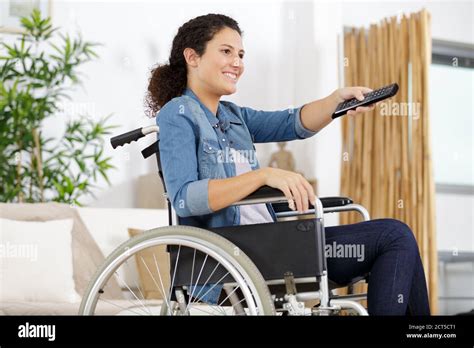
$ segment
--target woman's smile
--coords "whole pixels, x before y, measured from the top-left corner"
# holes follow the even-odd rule
[[[234,73],[230,72],[223,72],[223,75],[230,81],[234,83],[236,83],[238,80],[238,75]]]

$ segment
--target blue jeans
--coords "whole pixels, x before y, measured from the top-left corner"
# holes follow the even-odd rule
[[[430,313],[425,276],[416,241],[412,232],[406,224],[394,219],[378,219],[349,225],[325,227],[326,241],[326,250],[329,279],[337,283],[344,283],[355,277],[370,273],[368,284],[368,311],[370,315],[429,315]],[[354,255],[354,250],[359,250],[358,254]],[[339,254],[333,250],[338,248]],[[345,254],[343,249],[347,246]],[[346,252],[352,251],[351,255]]]

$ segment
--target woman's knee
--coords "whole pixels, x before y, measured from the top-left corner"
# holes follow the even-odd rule
[[[401,221],[396,219],[386,218],[388,219],[381,219],[384,221],[385,229],[391,241],[403,245],[405,249],[410,249],[414,251],[418,252],[418,247],[417,242],[413,233],[411,229],[408,225]]]

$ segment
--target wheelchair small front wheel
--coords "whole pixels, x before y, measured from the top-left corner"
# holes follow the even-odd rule
[[[80,315],[97,315],[97,305],[102,301],[118,307],[119,314],[160,315],[276,315],[273,300],[263,277],[254,264],[237,246],[226,239],[210,231],[190,226],[167,226],[144,232],[128,240],[111,253],[97,271],[84,294],[79,311]],[[141,266],[147,272],[155,287],[154,293],[161,299],[150,299],[144,290],[136,281],[129,285],[119,268],[131,267],[130,263]],[[118,302],[107,297],[107,284],[111,281],[118,281],[121,289],[126,291],[126,299]],[[164,255],[169,256],[167,266],[159,265],[155,253],[161,247],[161,260]]]

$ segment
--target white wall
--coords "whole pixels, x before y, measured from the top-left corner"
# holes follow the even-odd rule
[[[431,14],[432,28],[432,37],[436,39],[473,43],[474,41],[474,34],[472,21],[474,13],[472,1],[462,1],[458,0],[448,1],[447,0],[439,1],[428,0],[422,1],[343,1],[343,23],[347,26],[363,26],[368,27],[369,24],[378,23],[381,19],[398,15],[417,12],[424,8]]]

